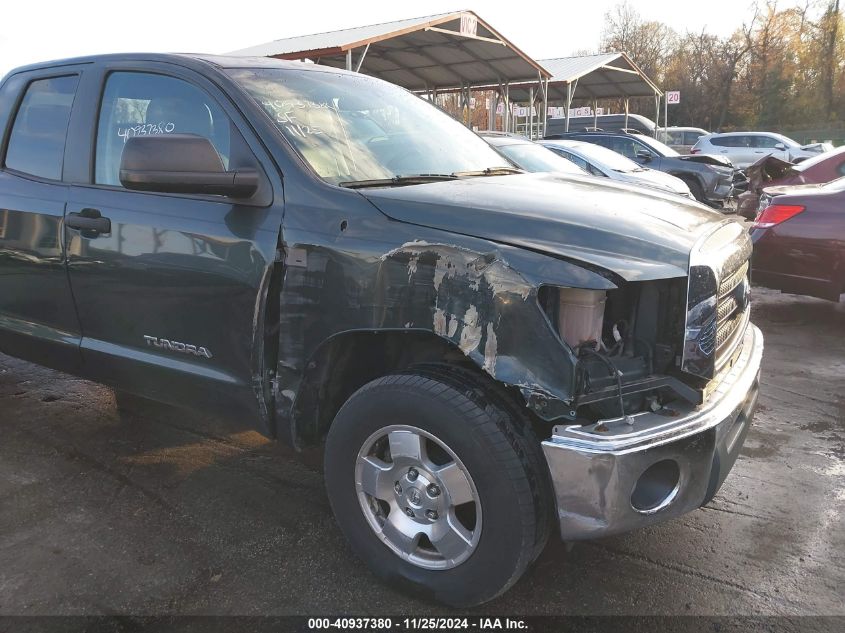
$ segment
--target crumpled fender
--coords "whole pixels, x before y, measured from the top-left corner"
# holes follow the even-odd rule
[[[509,260],[512,254],[517,260],[527,252],[506,247],[480,252],[454,245],[414,241],[382,255],[377,283],[381,296],[386,298],[397,274],[406,275],[411,294],[417,296],[418,290],[429,297],[427,309],[414,319],[401,325],[406,328],[427,329],[455,346],[484,371],[500,382],[519,388],[528,405],[543,417],[551,419],[570,412],[563,404],[573,396],[573,374],[576,360],[571,351],[559,338],[536,299],[540,284],[610,289],[617,286],[606,277],[570,263],[530,253],[533,271],[525,274]],[[537,260],[545,260],[539,268]]]

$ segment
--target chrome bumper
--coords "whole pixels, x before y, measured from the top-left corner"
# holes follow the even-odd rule
[[[556,426],[550,439],[542,443],[554,486],[562,540],[575,540],[595,538],[635,529],[676,517],[695,509],[711,500],[731,469],[743,443],[756,407],[763,345],[762,332],[753,324],[748,326],[739,355],[711,384],[715,385],[702,406],[679,405],[633,416],[633,426],[620,419],[603,421],[589,426]]]

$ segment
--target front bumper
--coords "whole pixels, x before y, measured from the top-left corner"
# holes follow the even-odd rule
[[[550,439],[542,443],[554,485],[561,536],[565,540],[590,539],[632,530],[682,515],[705,504],[715,495],[734,463],[746,436],[757,402],[763,343],[762,332],[749,324],[739,356],[711,382],[714,386],[702,406],[679,405],[633,416],[633,427],[620,419],[600,422],[589,426],[556,426]]]

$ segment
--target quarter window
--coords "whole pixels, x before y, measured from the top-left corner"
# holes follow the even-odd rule
[[[78,75],[36,80],[29,84],[16,116],[10,137],[5,163],[8,168],[39,177],[57,180],[62,178],[63,156],[71,110],[78,82]]]
[[[232,135],[232,125],[230,120],[212,98],[200,89],[185,81],[167,76],[134,72],[116,72],[109,75],[103,97],[98,126],[95,167],[95,183],[119,186],[119,171],[123,148],[128,139],[137,136],[172,134],[192,134],[208,138],[220,154],[224,167],[228,168]]]

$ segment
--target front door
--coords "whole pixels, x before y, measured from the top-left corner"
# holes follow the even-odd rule
[[[24,94],[16,113],[7,113],[14,119],[0,176],[0,350],[57,369],[72,371],[79,366],[80,329],[69,286],[62,240],[62,225],[68,189],[61,182],[67,129],[79,77],[64,70],[61,76],[15,76],[7,82],[3,92]]]
[[[263,373],[262,359],[257,355],[268,274],[274,262],[280,220],[271,213],[272,186],[263,187],[263,200],[238,203],[220,196],[197,196],[130,191],[121,186],[118,170],[125,141],[135,135],[194,134],[209,138],[228,168],[260,167],[229,114],[207,91],[185,78],[134,71],[115,70],[105,73],[96,136],[92,184],[71,187],[67,214],[88,219],[87,228],[67,230],[70,279],[83,331],[81,347],[86,376],[173,404],[202,404],[215,410],[251,414],[260,409],[256,389]]]

